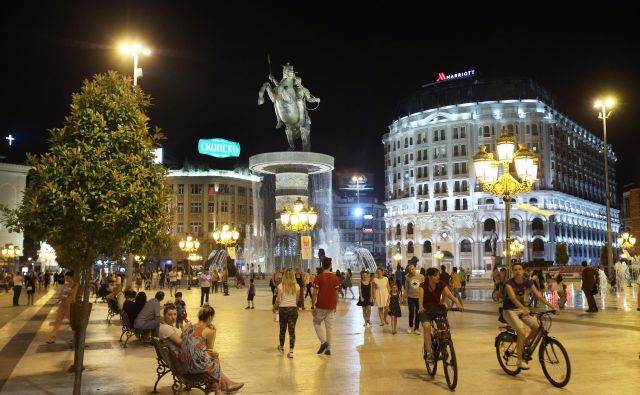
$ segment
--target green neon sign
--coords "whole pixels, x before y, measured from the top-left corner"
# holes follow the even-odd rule
[[[240,153],[240,145],[239,143],[226,140],[224,139],[216,138],[214,139],[200,139],[198,143],[198,150],[200,154],[209,155],[218,158],[239,157]]]

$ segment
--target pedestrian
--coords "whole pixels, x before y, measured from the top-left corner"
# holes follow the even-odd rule
[[[558,300],[558,306],[560,309],[564,309],[567,301],[567,293],[566,291],[567,287],[565,283],[564,284],[562,275],[558,274],[556,277],[557,288]]]
[[[134,279],[136,290],[136,292],[140,292],[140,287],[141,287],[143,283],[143,279],[141,274],[139,272],[135,274]]]
[[[18,306],[19,304],[19,299],[22,291],[24,280],[23,276],[22,275],[19,271],[16,271],[14,275],[12,280],[13,286],[14,295],[13,296],[13,306]]]
[[[594,296],[597,292],[597,274],[594,268],[588,266],[586,261],[582,261],[583,270],[582,271],[582,289],[585,296],[587,300],[588,306],[587,312],[599,312],[595,301]]]
[[[27,294],[27,305],[33,305],[34,303],[34,297],[36,286],[36,278],[35,274],[33,270],[31,270],[25,278],[25,286]]]
[[[384,270],[382,267],[378,267],[376,271],[376,276],[371,283],[373,283],[372,290],[376,305],[378,308],[379,317],[380,321],[380,326],[383,326],[388,323],[386,318],[389,301],[389,296],[390,288],[388,278],[384,276]]]
[[[219,270],[214,269],[213,272],[211,280],[212,284],[212,292],[214,293],[218,293],[219,283],[220,276],[219,275]]]
[[[315,308],[313,312],[313,323],[317,336],[321,343],[320,347],[316,354],[331,355],[332,328],[335,314],[340,283],[336,275],[331,272],[332,264],[332,260],[328,257],[324,257],[322,263],[322,273],[318,274],[314,280],[313,287],[314,289],[312,299],[312,304]],[[324,332],[322,326],[323,322],[325,327]]]
[[[279,315],[275,313],[276,309],[275,307],[277,295],[277,288],[280,283],[281,279],[280,274],[278,270],[275,270],[270,280],[269,286],[270,286],[272,293],[272,309],[274,312],[274,321],[278,323],[279,317]]]
[[[297,299],[299,298],[300,288],[291,269],[287,269],[284,274],[282,281],[277,288],[276,302],[274,306],[274,312],[277,312],[279,316],[279,341],[278,350],[282,355],[284,352],[284,342],[287,329],[289,333],[289,351],[287,355],[289,358],[293,358],[293,354],[295,343],[295,327],[297,322],[298,316]]]
[[[182,292],[175,292],[175,301],[174,303],[176,307],[177,316],[176,323],[176,327],[180,329],[184,327],[184,323],[187,319],[187,315],[186,304],[182,298],[183,296]]]
[[[343,276],[339,269],[335,273],[335,275],[337,278],[339,282],[340,286],[338,291],[341,298],[344,298],[343,280]]]
[[[70,315],[70,306],[76,299],[76,295],[80,285],[73,279],[74,272],[72,270],[65,273],[63,279],[66,278],[66,283],[63,287],[58,300],[56,304],[60,305],[57,312],[55,324],[50,336],[46,343],[49,344],[55,343],[55,339],[63,319],[69,319]]]
[[[48,270],[45,274],[44,279],[44,284],[45,290],[48,290],[49,285],[51,284],[51,274]]]
[[[400,264],[398,264],[396,270],[394,274],[394,278],[395,282],[398,286],[398,287],[401,297],[403,296],[404,272]]]
[[[352,272],[350,268],[348,268],[344,278],[345,294],[345,298],[348,290],[352,295],[352,299],[356,299],[352,289]]]
[[[255,308],[254,303],[254,299],[256,292],[254,282],[254,278],[250,278],[250,284],[247,293],[247,307],[244,309],[253,309]]]
[[[304,298],[305,300],[308,296],[311,300],[312,296],[312,284],[314,276],[310,273],[312,272],[308,268],[304,276],[303,281],[305,288],[306,292],[305,293]],[[313,309],[313,306],[311,306],[311,309]]]
[[[396,335],[397,331],[397,318],[402,316],[401,311],[399,290],[397,284],[394,282],[391,286],[391,290],[389,300],[389,314],[391,317],[391,324],[392,334]]]
[[[460,268],[459,274],[461,282],[461,297],[462,299],[466,299],[466,288],[467,278],[467,274],[464,268]]]
[[[209,297],[211,285],[211,276],[208,269],[201,274],[200,279],[201,297],[200,304],[201,308],[205,302],[209,305]]]
[[[370,319],[371,311],[371,307],[373,304],[373,299],[371,289],[370,276],[368,271],[364,271],[362,275],[362,279],[359,285],[359,300],[357,303],[357,305],[362,307],[363,311],[364,324],[363,326],[367,327],[371,327]]]
[[[170,296],[174,296],[174,292],[177,290],[178,278],[179,277],[176,266],[169,272],[168,276],[167,276],[169,280],[169,286]]]
[[[459,300],[461,303],[461,292],[462,284],[460,275],[458,272],[457,267],[453,267],[452,269],[451,280],[451,284],[452,292],[455,298]]]
[[[297,306],[303,310],[305,310],[306,309],[304,305],[304,276],[300,269],[296,268],[295,271],[295,280],[299,287],[299,292],[297,300]]]
[[[404,286],[405,290],[404,295],[404,302],[407,303],[409,310],[409,326],[407,330],[408,334],[414,333],[420,336],[420,320],[418,316],[419,304],[419,295],[420,285],[426,280],[422,274],[416,272],[416,266],[411,264],[409,267],[409,272],[406,277]]]

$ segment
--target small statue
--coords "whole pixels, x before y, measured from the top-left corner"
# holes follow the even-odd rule
[[[493,257],[497,256],[497,244],[498,236],[494,229],[490,237],[490,242],[492,253]]]
[[[280,128],[284,123],[285,127],[285,131],[289,145],[289,151],[295,150],[295,143],[298,137],[302,140],[302,149],[306,152],[310,151],[310,126],[311,122],[307,110],[306,103],[320,103],[320,99],[315,97],[302,85],[300,77],[296,76],[292,65],[288,63],[282,67],[282,78],[279,82],[272,74],[269,74],[269,80],[263,84],[258,93],[258,105],[264,104],[264,92],[266,91],[270,99],[274,104],[277,121],[276,128]]]

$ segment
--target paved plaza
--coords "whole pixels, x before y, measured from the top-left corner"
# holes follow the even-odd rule
[[[397,335],[391,335],[389,326],[380,327],[376,311],[372,313],[373,328],[365,329],[362,325],[361,310],[352,299],[339,300],[331,356],[315,355],[319,344],[312,326],[311,310],[301,311],[296,330],[297,339],[294,360],[277,353],[278,324],[273,321],[270,291],[262,280],[258,285],[255,310],[245,310],[245,290],[232,288],[230,296],[212,295],[211,303],[216,309],[215,324],[218,330],[216,348],[221,354],[223,371],[234,380],[246,383],[241,394],[389,394],[450,393],[440,367],[434,378],[428,376],[421,355],[421,336],[407,333],[407,311],[404,305]],[[634,394],[640,387],[640,313],[635,311],[636,300],[630,288],[625,295],[609,295],[597,301],[607,308],[596,314],[583,313],[581,295],[574,289],[570,307],[553,321],[551,333],[564,344],[570,355],[572,370],[571,382],[563,389],[556,389],[547,382],[537,361],[531,362],[531,370],[516,377],[507,376],[498,365],[493,344],[499,324],[496,318],[496,304],[490,301],[490,284],[476,282],[469,291],[465,313],[453,312],[449,314],[459,367],[458,393],[517,394],[549,393],[554,394]],[[1,323],[0,336],[0,391],[7,394],[71,394],[73,375],[65,372],[73,360],[73,353],[66,341],[73,336],[68,325],[64,326],[55,345],[45,344],[55,316],[54,290],[39,298],[34,307],[9,307],[11,294],[0,296]],[[85,394],[149,394],[156,379],[156,362],[154,350],[133,339],[127,349],[122,349],[117,342],[122,330],[116,317],[110,326],[106,321],[106,304],[94,304],[88,330],[83,385]],[[190,318],[196,317],[200,290],[184,291]],[[165,376],[157,387],[161,394],[170,394],[171,378]],[[15,311],[14,319],[8,320],[7,310]]]

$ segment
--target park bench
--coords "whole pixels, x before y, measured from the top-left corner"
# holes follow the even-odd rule
[[[108,311],[107,312],[107,321],[110,325],[111,323],[111,319],[115,316],[120,314],[121,313],[118,307],[118,303],[116,299],[107,298]]]
[[[120,312],[120,317],[122,325],[122,333],[120,337],[120,343],[122,343],[122,339],[126,334],[126,341],[120,346],[123,348],[127,348],[128,341],[132,336],[136,336],[138,338],[142,341],[144,340],[144,331],[139,329],[134,328],[133,324],[130,320],[125,310]]]
[[[157,369],[157,379],[154,388],[153,393],[157,393],[157,385],[161,378],[170,372],[173,378],[172,391],[174,395],[178,395],[182,391],[183,387],[188,390],[195,388],[200,389],[204,394],[208,394],[212,392],[211,387],[216,381],[211,375],[205,374],[185,374],[181,372],[177,356],[171,349],[166,340],[161,340],[156,337],[152,337],[152,343],[156,352],[157,360],[158,364]]]

